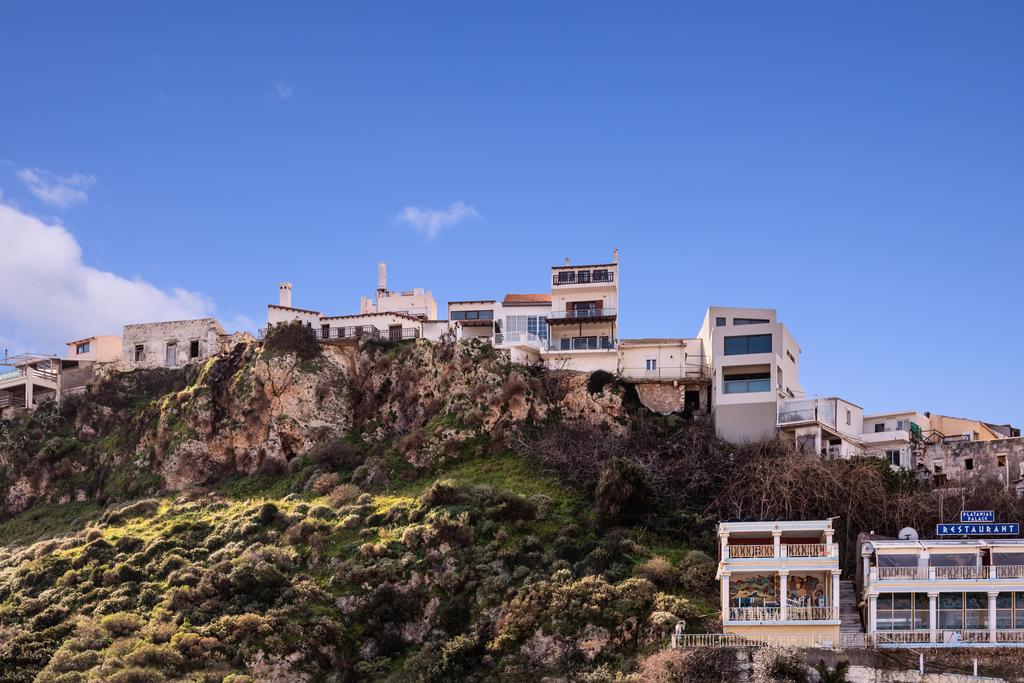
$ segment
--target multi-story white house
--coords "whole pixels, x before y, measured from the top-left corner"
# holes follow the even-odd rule
[[[400,292],[393,292],[387,288],[386,264],[380,263],[378,267],[378,284],[374,298],[362,297],[360,301],[360,313],[348,315],[326,315],[317,310],[296,308],[292,304],[293,284],[286,282],[279,283],[279,303],[268,305],[267,326],[299,321],[324,340],[368,337],[378,339],[396,340],[423,338],[438,339],[448,328],[447,322],[437,320],[437,307],[431,292],[419,288]]]
[[[995,538],[918,540],[915,534],[907,533],[908,538],[894,539],[862,534],[859,543],[861,558],[858,577],[868,637],[879,645],[946,646],[960,645],[987,646],[1024,646],[1024,538]]]
[[[544,359],[550,365],[563,365],[572,369],[585,371],[602,370],[614,372],[617,367],[619,256],[616,248],[611,263],[571,265],[568,260],[562,265],[551,267],[551,308],[547,320],[549,337]]]
[[[721,617],[724,632],[749,636],[780,635],[817,635],[838,638],[840,630],[840,581],[839,547],[833,540],[832,520],[806,521],[723,522],[718,525],[720,559],[717,574],[720,583]]]
[[[698,335],[710,365],[712,410],[717,432],[722,438],[733,441],[746,441],[773,436],[776,432],[779,401],[805,395],[799,377],[800,347],[784,325],[777,321],[775,309],[709,307]]]

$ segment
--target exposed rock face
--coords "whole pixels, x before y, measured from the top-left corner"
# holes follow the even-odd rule
[[[353,437],[364,444],[398,439],[399,456],[415,467],[428,467],[467,448],[501,447],[525,426],[555,416],[620,434],[627,428],[621,393],[612,385],[596,396],[587,392],[587,375],[511,364],[505,356],[483,342],[419,342],[411,343],[323,343],[320,355],[311,359],[266,349],[262,343],[243,343],[201,365],[177,370],[146,370],[110,374],[60,413],[51,410],[54,423],[45,429],[68,434],[45,458],[28,425],[42,413],[20,424],[9,423],[0,439],[0,515],[18,512],[37,500],[83,499],[99,495],[119,495],[105,481],[120,471],[127,487],[141,478],[168,490],[186,490],[231,476],[287,472],[294,460],[314,448]],[[366,477],[377,476],[371,467]]]

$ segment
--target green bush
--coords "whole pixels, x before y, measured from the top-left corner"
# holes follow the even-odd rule
[[[264,343],[264,349],[272,355],[283,354],[294,354],[300,361],[310,361],[319,358],[322,354],[322,350],[313,330],[304,325],[301,321],[291,321],[293,322],[279,324],[268,328]]]
[[[142,628],[144,624],[144,620],[137,614],[126,612],[117,612],[104,616],[100,621],[100,626],[112,636],[118,637],[130,635],[136,632]]]

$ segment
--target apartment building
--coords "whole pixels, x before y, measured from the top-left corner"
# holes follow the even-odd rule
[[[778,405],[778,433],[781,438],[790,442],[798,450],[811,453],[818,453],[830,459],[849,458],[864,454],[862,439],[864,421],[863,408],[838,397],[823,397],[803,399],[780,399]]]
[[[777,432],[779,400],[805,396],[799,377],[800,347],[784,325],[777,321],[775,309],[709,307],[698,335],[710,365],[712,411],[717,432],[721,438],[736,442],[753,440],[774,436]]]
[[[858,579],[868,638],[882,646],[1024,646],[1024,540],[1017,538],[969,538],[918,540],[916,532],[908,529],[899,540],[862,533],[858,541],[861,557]],[[991,524],[996,529],[1007,525]]]
[[[549,366],[564,367],[582,371],[606,370],[613,373],[618,366],[617,358],[619,262],[618,249],[614,249],[612,262],[580,265],[571,265],[567,258],[564,265],[551,267],[551,309],[546,320],[549,335],[548,344],[542,356]]]
[[[724,633],[754,637],[772,635],[819,635],[838,639],[840,629],[840,578],[839,547],[833,540],[832,520],[810,521],[723,522],[718,525],[719,563],[716,577],[720,583],[721,619]]]
[[[0,359],[0,417],[4,416],[5,411],[32,410],[45,401],[53,400],[59,402],[68,396],[83,391],[98,365],[118,362],[121,357],[121,338],[116,336],[95,336],[66,343],[66,357],[28,353]]]

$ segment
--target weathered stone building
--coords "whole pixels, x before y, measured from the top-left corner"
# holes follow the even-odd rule
[[[918,467],[941,479],[954,480],[962,476],[972,476],[996,475],[1010,486],[1018,485],[1024,476],[1024,437],[979,441],[956,441],[927,445],[918,459]]]
[[[204,360],[220,352],[231,343],[233,336],[227,334],[218,321],[212,317],[192,320],[161,322],[126,325],[123,330],[123,364],[127,369],[161,367],[176,367]]]

